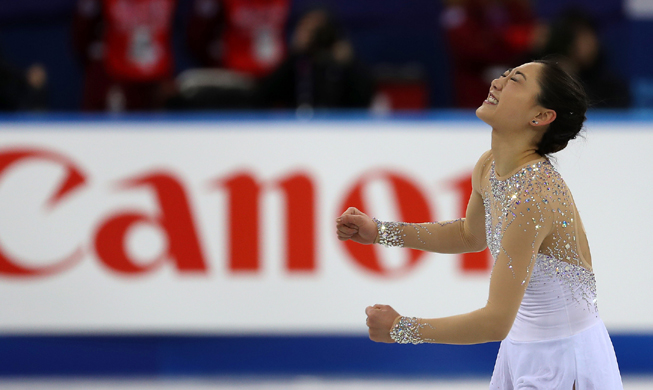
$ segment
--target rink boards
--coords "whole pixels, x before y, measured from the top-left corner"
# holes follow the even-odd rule
[[[336,240],[333,220],[348,206],[356,206],[383,220],[428,221],[462,217],[469,195],[471,170],[479,156],[490,146],[490,129],[472,116],[453,114],[416,118],[366,118],[354,116],[305,120],[240,116],[148,117],[82,119],[78,117],[3,120],[0,132],[0,349],[1,375],[169,375],[308,374],[339,375],[490,375],[497,344],[470,347],[422,346],[412,350],[372,344],[365,339],[364,307],[376,303],[388,303],[405,315],[428,317],[454,315],[484,306],[492,262],[487,254],[446,255],[346,244]],[[652,290],[646,278],[653,272],[646,240],[653,215],[650,173],[653,120],[603,116],[588,123],[587,138],[575,141],[557,157],[557,165],[572,191],[589,237],[598,287],[600,313],[613,337],[623,371],[649,374],[653,363],[653,312],[645,302]],[[67,357],[53,366],[52,359],[60,353]]]

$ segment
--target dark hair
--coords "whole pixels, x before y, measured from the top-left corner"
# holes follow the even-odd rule
[[[557,152],[565,148],[570,140],[576,138],[582,129],[588,105],[588,98],[580,82],[564,70],[555,59],[544,59],[533,61],[542,65],[542,69],[538,80],[541,90],[537,99],[540,106],[556,111],[556,118],[549,125],[537,146],[537,153],[543,156]]]

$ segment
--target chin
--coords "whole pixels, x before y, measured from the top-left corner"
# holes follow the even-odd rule
[[[488,119],[489,119],[488,114],[484,108],[484,107],[482,104],[476,111],[476,116],[483,121],[488,124],[489,124]]]

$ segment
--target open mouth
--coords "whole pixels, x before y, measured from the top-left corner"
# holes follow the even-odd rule
[[[493,105],[497,105],[498,103],[498,101],[495,96],[490,93],[484,102],[485,103]]]

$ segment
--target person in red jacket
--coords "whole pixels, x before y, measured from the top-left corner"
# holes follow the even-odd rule
[[[290,9],[290,0],[194,0],[188,27],[188,48],[203,67],[219,67],[244,73],[257,78],[267,75],[279,65],[286,57],[285,31]]]
[[[178,0],[79,0],[74,19],[73,41],[85,68],[85,78],[83,110],[151,110],[158,107],[160,89],[172,76],[174,64],[171,40],[172,26]]]
[[[531,52],[540,39],[540,26],[535,19],[531,7],[530,0],[447,0],[447,6],[442,15],[442,22],[447,38],[453,76],[454,106],[464,108],[475,108],[487,97],[487,84],[505,69],[522,62],[527,54]]]

